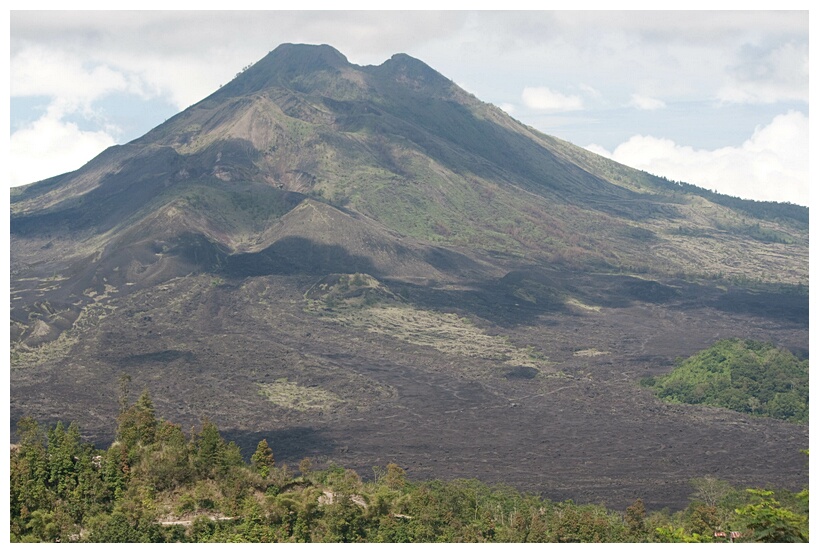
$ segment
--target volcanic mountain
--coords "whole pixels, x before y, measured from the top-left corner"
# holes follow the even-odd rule
[[[102,443],[112,438],[119,374],[129,374],[134,389],[149,389],[161,417],[190,426],[207,417],[249,453],[265,437],[280,460],[295,464],[304,456],[362,469],[395,461],[418,478],[474,477],[518,486],[556,499],[571,498],[623,506],[641,496],[649,506],[683,505],[693,476],[714,475],[738,485],[803,486],[808,474],[799,451],[808,447],[808,427],[707,407],[664,403],[638,385],[640,378],[669,372],[675,361],[728,336],[772,341],[805,357],[808,352],[808,212],[799,206],[738,200],[636,171],[525,126],[497,108],[480,101],[417,59],[399,53],[379,66],[356,66],[330,47],[284,44],[208,97],[129,144],[111,147],[79,170],[11,190],[11,424],[27,414],[43,421],[77,420],[86,434]]]

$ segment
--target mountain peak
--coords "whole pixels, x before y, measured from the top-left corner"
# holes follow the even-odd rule
[[[278,46],[258,62],[239,74],[237,78],[221,89],[218,93],[232,95],[240,95],[259,90],[276,85],[291,85],[294,81],[303,79],[315,74],[324,72],[335,73],[351,65],[343,54],[331,46],[325,44],[317,45],[284,43]]]
[[[404,53],[399,53],[394,55],[388,60],[373,69],[374,71],[382,75],[388,76],[400,82],[410,82],[422,85],[449,88],[453,83],[447,78],[420,60],[412,57]]]
[[[340,52],[331,46],[326,44],[319,45],[286,43],[278,46],[259,62],[260,64],[268,60],[275,62],[279,67],[300,70],[313,70],[342,67],[349,64],[347,58]]]

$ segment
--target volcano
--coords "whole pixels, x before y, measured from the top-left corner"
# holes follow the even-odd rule
[[[416,478],[472,478],[506,483],[556,499],[599,501],[621,508],[641,496],[649,507],[686,506],[691,478],[712,474],[735,485],[804,487],[808,427],[710,407],[664,403],[638,384],[641,378],[670,372],[676,360],[730,337],[763,340],[808,356],[808,209],[793,205],[741,200],[637,171],[535,130],[466,92],[419,60],[399,53],[377,66],[356,66],[330,46],[284,44],[208,97],[132,142],[109,148],[79,170],[11,190],[11,425],[26,415],[45,422],[77,420],[85,435],[103,444],[112,439],[119,375],[128,374],[134,389],[148,389],[161,417],[190,427],[207,417],[248,453],[265,437],[280,461],[296,464],[304,456],[361,470],[395,461]]]

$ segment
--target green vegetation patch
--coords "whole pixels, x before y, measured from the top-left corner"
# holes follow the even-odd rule
[[[304,295],[308,303],[308,311],[315,312],[320,312],[327,309],[367,307],[383,301],[401,301],[400,297],[393,293],[389,288],[373,277],[365,273],[357,273],[353,274],[331,274],[321,280],[311,287]]]
[[[723,340],[683,361],[668,376],[643,378],[641,384],[654,388],[659,397],[675,402],[725,407],[736,411],[802,423],[808,421],[809,407],[809,395],[808,360],[801,360],[785,349],[777,348],[771,344],[748,340],[731,339]]]

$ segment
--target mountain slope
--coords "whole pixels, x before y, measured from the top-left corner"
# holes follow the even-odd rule
[[[658,504],[683,501],[686,479],[708,471],[748,483],[776,481],[799,488],[807,429],[701,409],[663,405],[636,385],[640,377],[669,371],[672,362],[726,336],[771,341],[807,356],[808,229],[806,208],[732,199],[639,172],[536,131],[467,93],[420,61],[399,53],[379,66],[356,67],[330,46],[282,45],[216,92],[129,144],[110,148],[79,170],[11,191],[12,422],[24,414],[45,418],[76,418],[95,436],[104,440],[120,371],[153,392],[158,407],[189,424],[206,415],[249,444],[259,432],[281,436],[282,459],[310,454],[368,467],[379,457],[399,455],[422,475],[477,475],[591,500],[619,501],[625,495],[654,493]],[[320,409],[270,400],[270,386],[333,400]],[[709,434],[738,431],[735,447],[713,450],[703,462]],[[764,459],[790,451],[775,471]],[[657,445],[675,435],[677,447]],[[512,458],[521,459],[520,471],[509,469]],[[760,434],[769,441],[751,452]]]
[[[13,228],[20,231],[62,217],[76,227],[109,230],[162,192],[186,182],[254,182],[305,194],[356,211],[412,238],[487,250],[502,250],[547,260],[570,256],[577,262],[616,267],[644,267],[665,273],[735,274],[794,283],[807,280],[803,247],[807,242],[806,225],[794,225],[792,220],[761,222],[664,182],[528,129],[491,106],[481,103],[419,61],[399,54],[378,67],[358,68],[330,47],[302,48],[285,44],[216,93],[129,145],[113,148],[79,172],[38,187],[46,192],[25,191],[13,199]],[[746,231],[757,224],[786,243],[777,246],[787,264],[783,275],[774,279],[745,264],[757,250],[770,249]],[[728,252],[718,252],[722,237],[739,244],[743,253],[724,263]],[[697,240],[685,238],[693,226]],[[85,209],[77,202],[87,202],[97,209]],[[703,253],[702,242],[717,255]]]

